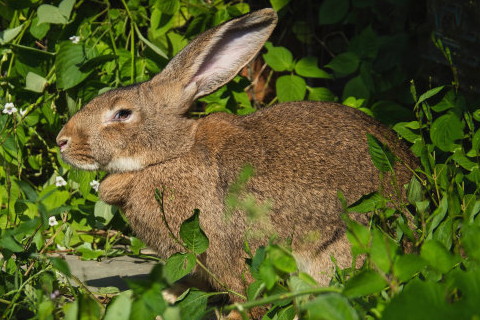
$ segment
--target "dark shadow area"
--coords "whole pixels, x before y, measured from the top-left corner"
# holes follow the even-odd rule
[[[129,280],[135,281],[148,279],[148,274],[140,274],[138,275],[121,277],[119,276],[112,276],[108,277],[89,280],[85,282],[86,285],[98,288],[107,287],[117,287],[120,291],[124,291],[129,289],[127,282]]]

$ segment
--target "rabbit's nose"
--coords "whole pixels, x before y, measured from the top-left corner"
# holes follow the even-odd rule
[[[67,147],[70,140],[70,138],[62,137],[57,139],[57,145],[60,147],[60,151],[64,151]]]

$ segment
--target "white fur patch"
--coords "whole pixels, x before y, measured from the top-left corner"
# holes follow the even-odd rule
[[[80,169],[90,171],[94,171],[99,169],[99,167],[98,163],[94,162],[96,163],[75,163],[74,166],[80,168]]]
[[[133,171],[142,169],[143,167],[139,159],[128,157],[121,157],[114,159],[104,168],[108,171],[114,172]]]

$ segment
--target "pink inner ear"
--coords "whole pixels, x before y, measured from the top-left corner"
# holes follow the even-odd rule
[[[203,61],[193,80],[199,85],[200,91],[202,91],[202,82],[212,83],[225,82],[234,77],[241,67],[245,65],[261,47],[269,33],[265,28],[256,28],[258,29],[235,30],[224,33],[221,37],[210,49],[208,53],[203,57]]]

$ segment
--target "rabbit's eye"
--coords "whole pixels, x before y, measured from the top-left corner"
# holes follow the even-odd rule
[[[115,121],[124,121],[129,119],[133,111],[125,109],[120,109],[122,110],[117,111],[114,116],[113,119]]]

